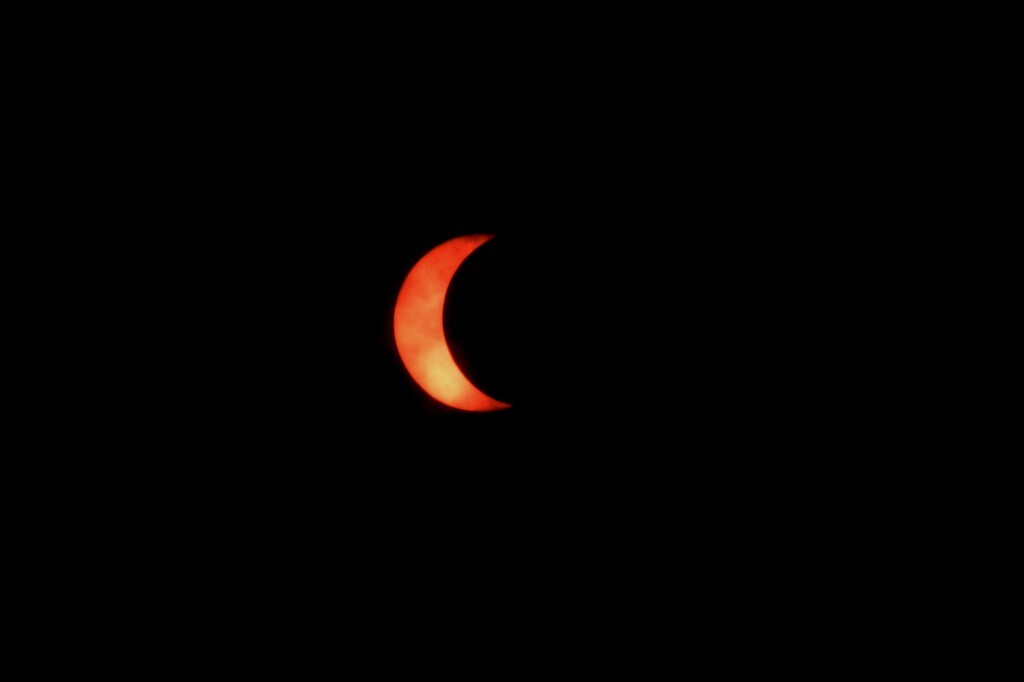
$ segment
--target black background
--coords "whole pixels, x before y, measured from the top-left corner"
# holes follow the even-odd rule
[[[78,155],[93,181],[75,204],[100,224],[61,247],[100,255],[83,264],[91,282],[104,282],[104,292],[68,293],[87,297],[84,338],[107,359],[89,371],[108,373],[94,404],[111,404],[94,428],[136,445],[223,454],[195,456],[215,475],[232,476],[239,461],[259,462],[258,478],[292,477],[325,486],[351,469],[373,473],[392,465],[461,489],[479,489],[469,471],[493,468],[496,483],[575,475],[581,462],[612,479],[622,473],[658,480],[681,461],[670,453],[736,443],[738,448],[794,423],[786,409],[796,373],[781,381],[789,357],[808,341],[800,314],[811,306],[793,273],[806,271],[796,244],[811,204],[791,165],[715,106],[680,118],[651,101],[642,114],[611,121],[583,105],[527,120],[496,97],[460,98],[441,108],[436,99],[391,100],[368,111],[347,109],[345,98],[300,100],[258,114],[234,91],[226,100],[199,100],[210,114],[190,118],[159,111],[127,122],[115,144]],[[515,407],[496,414],[464,414],[438,406],[413,384],[398,362],[390,325],[395,298],[407,270],[429,249],[454,235],[495,233],[496,238],[467,261],[452,284],[445,322],[456,357],[474,382]],[[404,104],[421,107],[414,116],[400,116]],[[714,467],[710,457],[682,460]]]
[[[531,580],[577,596],[583,609],[596,570],[631,563],[644,576],[671,570],[680,551],[706,575],[728,582],[745,567],[778,554],[789,532],[805,541],[827,533],[814,525],[826,500],[840,490],[846,459],[820,457],[848,435],[831,428],[833,368],[847,358],[832,354],[831,340],[845,332],[821,321],[837,303],[818,275],[841,260],[821,231],[850,217],[818,160],[831,139],[793,146],[806,109],[773,116],[785,93],[736,85],[754,62],[726,78],[717,56],[714,69],[611,69],[600,63],[513,82],[490,66],[444,82],[405,63],[394,79],[300,58],[303,69],[241,59],[242,68],[182,70],[148,64],[104,88],[93,79],[67,102],[81,114],[53,128],[64,159],[57,170],[73,188],[55,204],[81,228],[53,236],[49,252],[74,265],[57,292],[59,331],[48,342],[58,379],[43,386],[62,418],[40,433],[69,438],[86,457],[60,456],[54,475],[77,491],[88,522],[149,562],[220,572],[222,589],[243,592],[251,566],[280,570],[291,588],[330,600],[334,575],[356,573],[340,590],[383,580],[392,599],[430,599],[438,584],[492,589],[506,570],[518,576],[504,598],[528,599]],[[448,238],[473,232],[497,235],[464,264],[451,286],[445,324],[455,356],[474,383],[514,407],[494,414],[466,414],[437,405],[411,381],[397,357],[391,327],[394,302],[406,273],[421,255]]]
[[[228,147],[209,158],[222,139],[203,130],[190,139],[195,153],[155,146],[169,162],[151,177],[128,179],[106,198],[131,197],[116,208],[122,225],[109,232],[109,296],[95,298],[85,328],[106,362],[96,366],[86,429],[111,444],[109,464],[120,478],[126,450],[155,453],[127,463],[147,482],[134,490],[144,497],[190,493],[198,506],[293,516],[298,525],[331,523],[341,507],[370,504],[375,525],[434,523],[479,534],[496,523],[532,523],[538,533],[565,510],[595,518],[656,505],[713,503],[720,515],[751,513],[788,486],[799,458],[763,455],[810,434],[799,407],[814,396],[794,394],[793,347],[806,342],[790,323],[780,234],[766,235],[762,215],[773,208],[717,163],[720,147],[690,144],[685,156],[658,135],[633,151],[613,151],[588,135],[568,146],[555,130],[537,130],[527,146],[505,138],[507,122],[437,133],[446,143],[424,149],[405,142],[320,148],[321,137],[298,134],[295,152],[265,152],[252,159]],[[451,285],[445,325],[457,360],[480,388],[515,406],[499,413],[467,414],[438,405],[413,383],[397,358],[391,325],[394,303],[405,275],[418,258],[447,238],[475,232],[497,235],[466,262]]]

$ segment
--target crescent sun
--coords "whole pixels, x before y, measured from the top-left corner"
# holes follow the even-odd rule
[[[431,250],[418,261],[407,276],[398,295],[394,317],[394,331],[398,352],[405,367],[415,382],[432,397],[445,405],[462,410],[482,412],[504,409],[511,405],[491,398],[471,383],[456,364],[448,346],[443,327],[444,302],[449,284],[463,261],[481,245],[492,239],[494,235],[468,235],[447,241]]]

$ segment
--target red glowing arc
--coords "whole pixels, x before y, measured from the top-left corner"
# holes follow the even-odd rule
[[[494,235],[470,235],[456,238],[437,246],[420,259],[407,276],[399,293],[394,314],[394,329],[397,348],[404,365],[415,382],[433,398],[451,407],[464,410],[481,412],[505,409],[511,405],[496,400],[482,392],[470,382],[456,364],[448,346],[443,327],[444,302],[449,284],[463,261],[481,245],[492,239]]]

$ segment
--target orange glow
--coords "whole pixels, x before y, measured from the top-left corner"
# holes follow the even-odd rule
[[[494,235],[472,235],[453,239],[438,246],[429,252],[412,268],[399,293],[395,310],[394,325],[396,343],[402,361],[416,383],[435,399],[451,407],[471,411],[491,411],[507,408],[511,405],[493,399],[475,387],[458,368],[448,347],[443,328],[444,301],[449,284],[463,261],[478,247],[491,239]]]

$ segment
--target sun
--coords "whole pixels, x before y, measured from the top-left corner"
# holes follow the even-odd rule
[[[394,318],[395,339],[402,362],[415,382],[432,397],[445,405],[462,410],[482,412],[504,409],[511,405],[494,399],[482,392],[471,383],[457,366],[448,346],[443,327],[444,302],[449,284],[462,263],[472,252],[491,239],[494,235],[469,235],[450,240],[434,248],[419,260],[406,277],[397,299]]]

